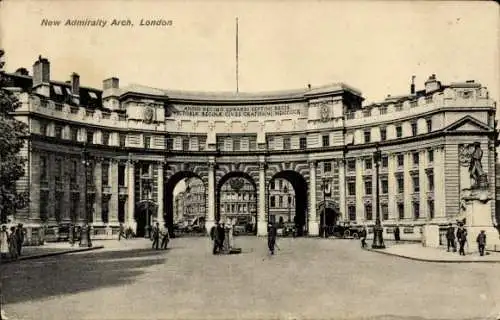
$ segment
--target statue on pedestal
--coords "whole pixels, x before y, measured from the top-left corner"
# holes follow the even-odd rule
[[[468,166],[469,175],[472,181],[471,185],[471,189],[488,189],[488,182],[487,175],[484,171],[481,162],[483,156],[483,152],[481,149],[480,142],[474,142],[474,143],[462,147],[459,155],[460,159],[459,159],[462,166]]]

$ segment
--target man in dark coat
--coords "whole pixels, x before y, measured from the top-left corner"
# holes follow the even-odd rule
[[[454,228],[451,223],[450,223],[447,229],[446,237],[447,239],[447,251],[449,252],[451,247],[453,250],[453,252],[456,252],[455,232]]]
[[[362,248],[365,248],[366,246],[366,242],[367,232],[366,227],[363,227],[363,228],[360,234],[361,244]]]
[[[19,223],[17,227],[15,232],[16,234],[17,246],[17,250],[18,256],[21,256],[22,246],[23,245],[25,236],[24,235],[23,224]]]
[[[268,247],[271,255],[274,255],[274,251],[276,243],[277,231],[276,227],[274,224],[270,223],[268,225]]]
[[[213,242],[213,253],[214,255],[217,254],[219,248],[218,241],[219,236],[218,227],[218,222],[216,222],[210,231],[210,237]]]
[[[159,223],[155,223],[157,224],[153,227],[152,233],[152,237],[153,241],[152,248],[158,250],[159,248],[159,242],[160,234]]]
[[[480,256],[484,256],[484,252],[486,244],[486,235],[484,230],[481,230],[480,234],[477,237],[478,248],[479,250]]]
[[[458,239],[460,245],[459,252],[460,255],[465,255],[464,247],[466,242],[467,242],[467,232],[465,228],[464,229],[463,224],[460,224],[456,234],[456,238]]]
[[[215,234],[214,249],[214,254],[223,252],[223,246],[225,238],[225,229],[223,224],[218,222],[216,226]]]
[[[399,226],[396,226],[394,230],[394,237],[396,242],[399,242],[400,240],[400,231]]]

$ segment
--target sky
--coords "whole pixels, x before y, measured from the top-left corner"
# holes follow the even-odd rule
[[[428,76],[434,73],[443,84],[474,79],[489,88],[491,97],[498,101],[500,84],[499,71],[499,7],[494,2],[410,1],[264,1],[136,1],[132,0],[94,1],[49,1],[5,0],[0,2],[0,46],[6,50],[6,68],[9,72],[23,66],[30,70],[39,53],[51,61],[51,79],[66,81],[72,72],[80,73],[82,85],[101,88],[103,79],[113,76],[119,77],[121,86],[133,83],[167,89],[203,91],[236,91],[236,43],[235,18],[239,18],[239,90],[247,92],[256,92],[305,88],[309,82],[313,87],[331,83],[344,82],[360,90],[368,103],[382,100],[388,95],[408,94],[412,74],[416,76],[417,89],[421,89]],[[106,19],[107,27],[42,26],[42,20],[87,19]],[[139,26],[141,19],[161,19],[173,21],[171,26]],[[111,27],[110,22],[114,19],[131,19],[133,26]]]

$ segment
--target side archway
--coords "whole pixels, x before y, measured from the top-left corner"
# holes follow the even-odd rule
[[[158,213],[158,207],[157,203],[151,200],[143,200],[136,203],[135,208],[134,217],[137,224],[136,233],[136,237],[149,237],[149,232],[148,227],[151,227],[153,224],[154,217],[156,217]]]
[[[273,180],[279,179],[283,179],[288,181],[293,188],[295,193],[295,214],[293,220],[295,227],[295,231],[297,236],[302,236],[307,233],[307,223],[308,193],[307,182],[305,178],[299,173],[295,171],[291,170],[285,170],[279,172],[272,176],[268,183],[266,190],[269,197],[270,191],[270,187]],[[268,222],[269,220],[269,199],[267,199],[267,206]]]

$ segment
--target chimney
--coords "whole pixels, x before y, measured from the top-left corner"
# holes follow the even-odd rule
[[[435,74],[432,74],[425,83],[425,90],[426,94],[440,89],[440,85],[441,85],[439,81],[437,81],[436,76]]]
[[[414,75],[412,75],[412,80],[410,90],[410,92],[413,96],[415,93],[415,80],[416,76]]]
[[[308,90],[311,90],[311,84],[306,85],[308,86]]]
[[[113,77],[103,80],[103,90],[114,89],[119,89],[119,79],[115,77]]]
[[[48,97],[50,96],[50,63],[47,58],[43,58],[40,54],[38,59],[33,65],[33,75],[32,86],[35,92],[41,95]]]
[[[79,96],[80,81],[80,77],[77,73],[73,72],[71,75],[71,87],[72,95],[75,96]]]

